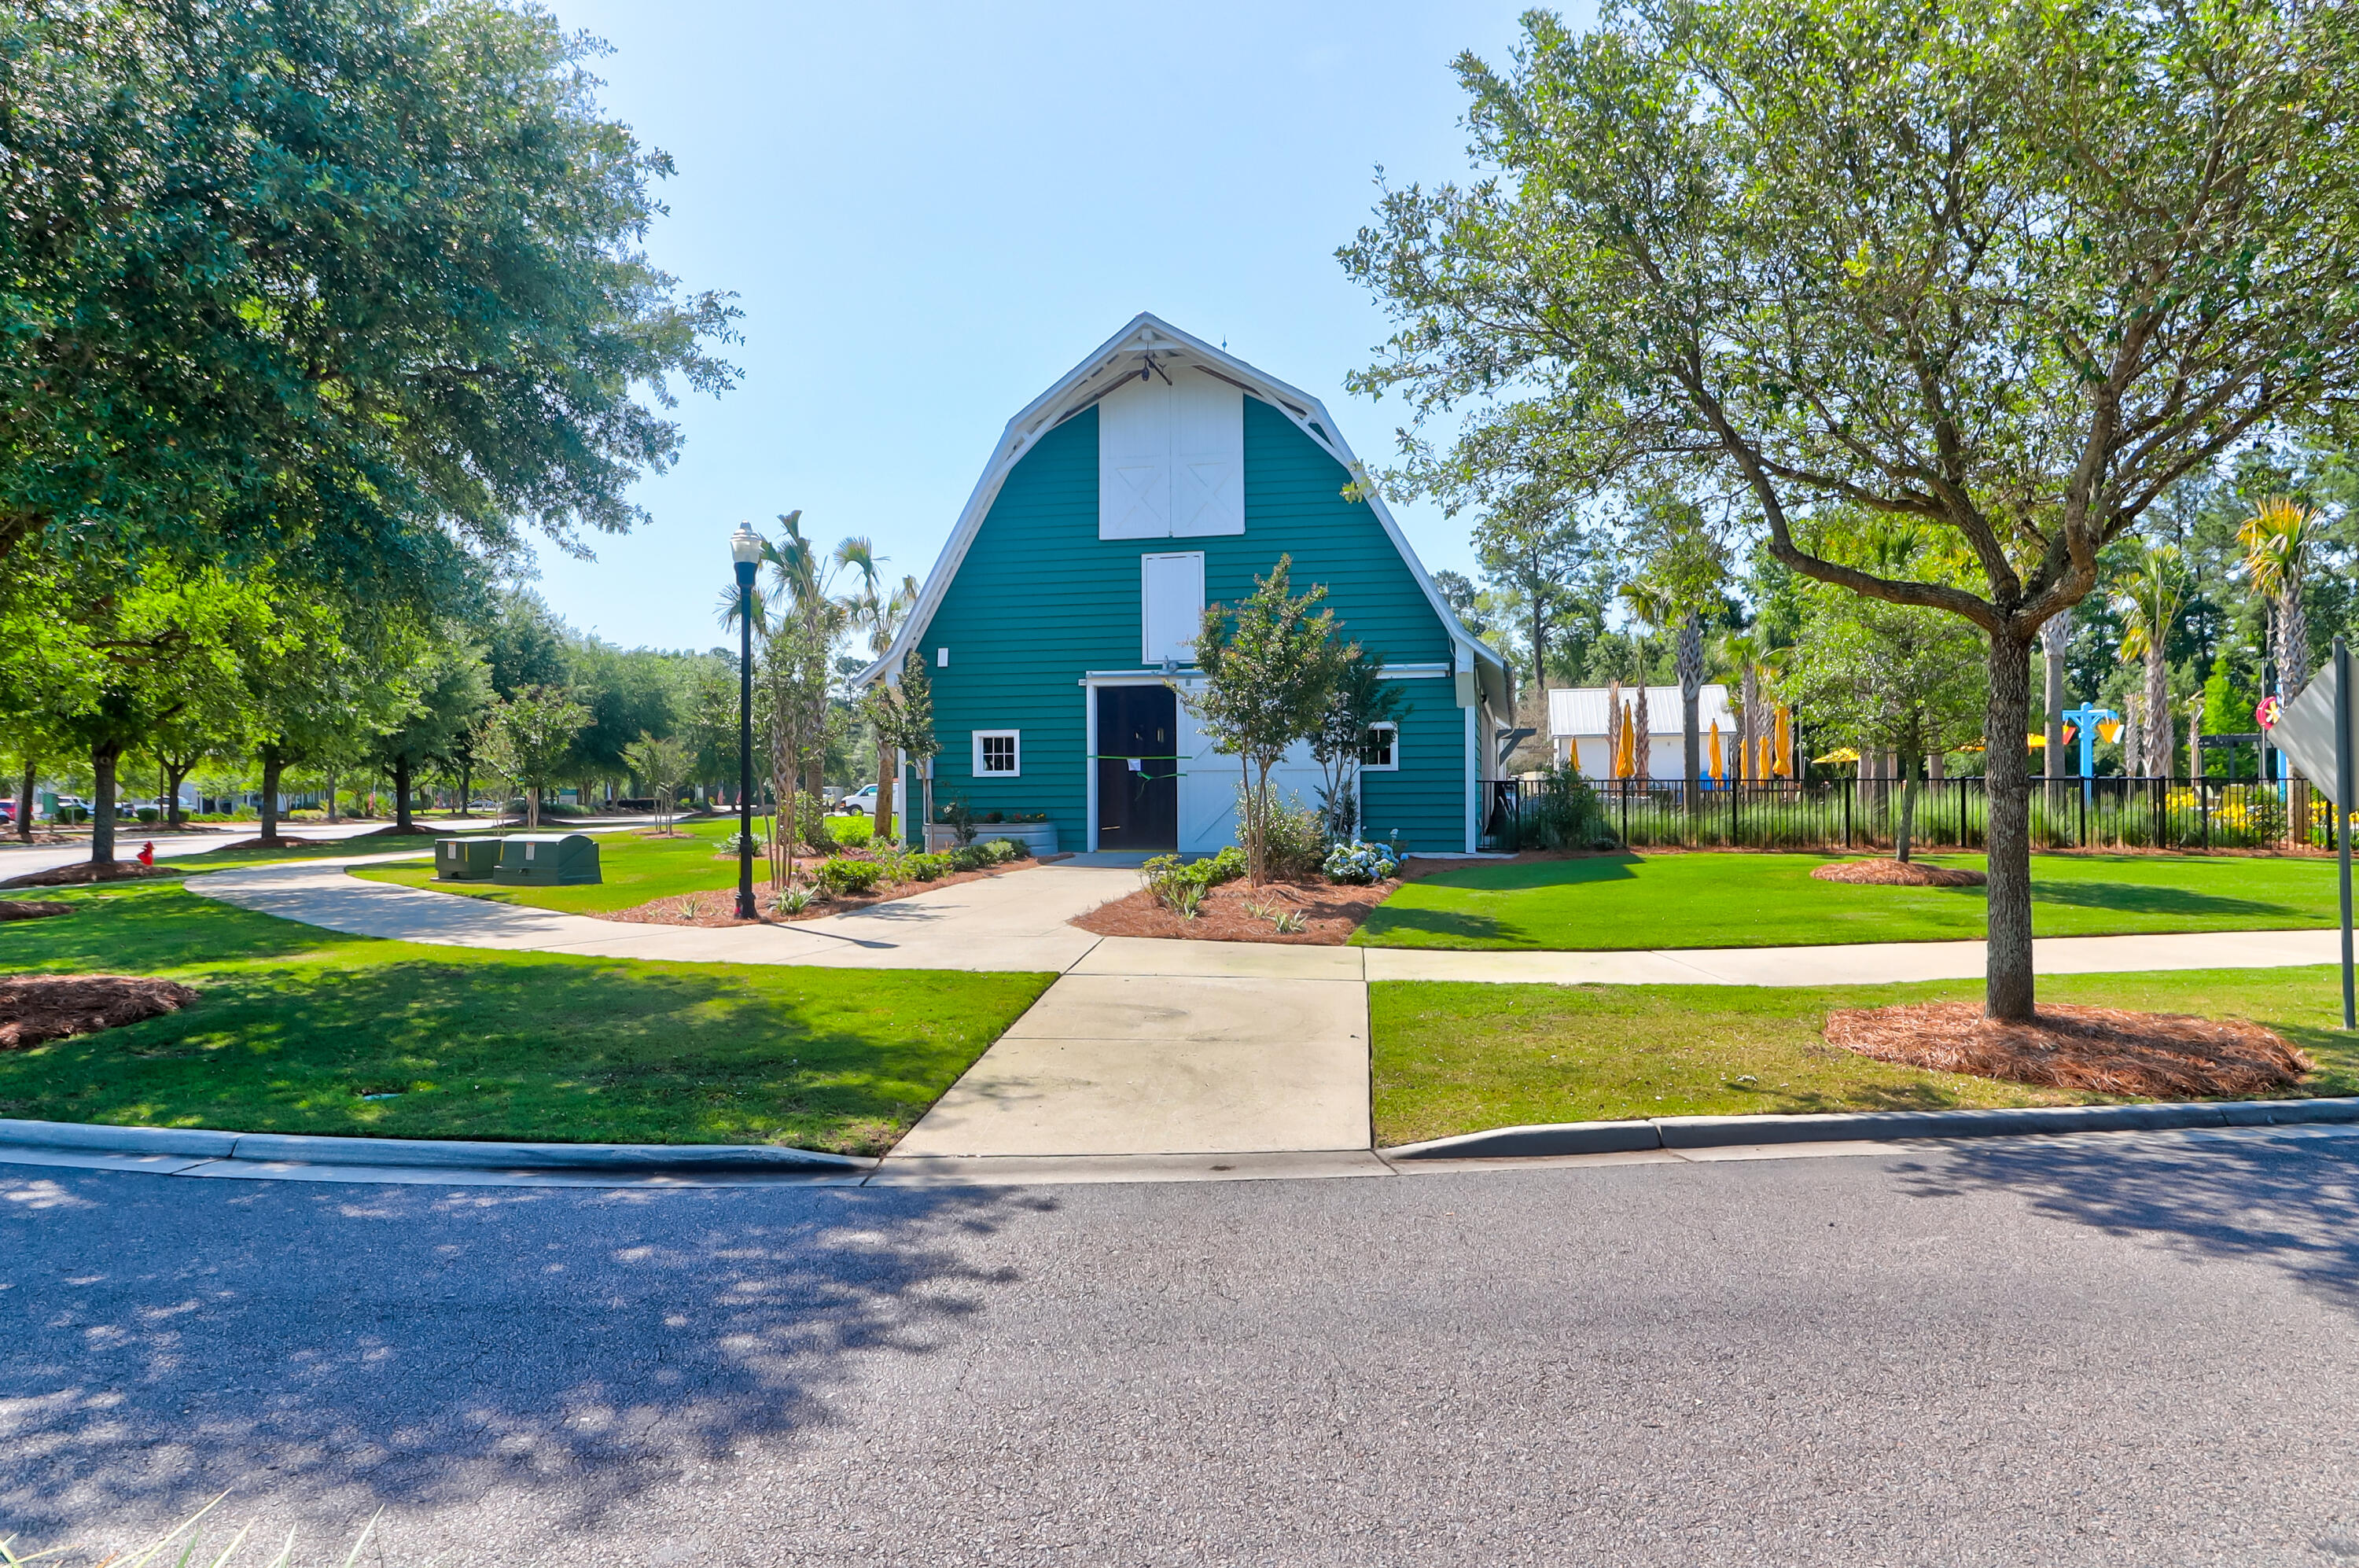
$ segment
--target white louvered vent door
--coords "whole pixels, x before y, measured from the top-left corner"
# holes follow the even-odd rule
[[[1142,657],[1147,664],[1192,662],[1195,641],[1201,629],[1205,600],[1203,554],[1193,552],[1182,554],[1150,554],[1142,556]]]

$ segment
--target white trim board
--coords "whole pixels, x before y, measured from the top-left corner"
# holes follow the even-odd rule
[[[1120,386],[1124,378],[1150,364],[1169,374],[1200,373],[1231,384],[1273,406],[1356,477],[1365,471],[1339,434],[1335,420],[1317,399],[1148,313],[1143,311],[1009,420],[892,647],[852,681],[856,690],[880,678],[893,680],[906,655],[928,627],[1010,470],[1050,428]],[[1490,666],[1503,698],[1512,698],[1511,678],[1502,657],[1474,637],[1454,615],[1380,496],[1371,492],[1365,500],[1463,659]]]

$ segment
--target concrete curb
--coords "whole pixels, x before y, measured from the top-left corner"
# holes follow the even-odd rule
[[[1387,1160],[1490,1159],[1839,1141],[1886,1141],[2118,1131],[2359,1122],[2359,1098],[2339,1098],[1777,1116],[1696,1116],[1509,1127],[1377,1150]]]
[[[0,1119],[0,1145],[76,1153],[178,1157],[263,1163],[516,1172],[543,1171],[638,1177],[667,1174],[858,1173],[874,1169],[875,1160],[773,1146],[687,1146],[511,1143],[238,1133],[203,1129],[168,1129]]]

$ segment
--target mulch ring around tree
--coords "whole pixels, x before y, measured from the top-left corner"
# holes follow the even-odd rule
[[[115,1028],[173,1012],[197,999],[198,993],[186,986],[153,977],[98,975],[20,975],[0,979],[0,1050],[26,1049],[45,1042]]]
[[[1878,858],[1833,862],[1815,867],[1809,875],[1814,879],[1836,883],[1913,887],[1972,887],[1986,885],[1986,876],[1983,872],[1965,868],[1931,866],[1918,862]]]
[[[1210,887],[1192,919],[1184,919],[1160,903],[1150,890],[1143,888],[1071,920],[1071,924],[1100,935],[1166,939],[1321,945],[1343,945],[1373,908],[1400,886],[1394,880],[1366,886],[1274,882],[1256,887],[1241,879]],[[1302,921],[1302,930],[1281,932],[1277,926],[1280,914]]]
[[[106,863],[80,862],[68,866],[0,880],[0,888],[89,885],[94,883],[184,876],[184,868],[161,866],[144,866],[135,860]]]
[[[68,902],[50,900],[0,899],[0,921],[49,918],[71,913],[75,906]]]
[[[2314,1063],[2278,1034],[2252,1022],[2082,1006],[2042,1006],[2030,1025],[1988,1021],[1977,1002],[1954,1001],[1832,1011],[1824,1032],[1828,1043],[1875,1059],[1905,1065],[2028,1084],[2140,1099],[2178,1099],[2263,1094],[2292,1088]]]

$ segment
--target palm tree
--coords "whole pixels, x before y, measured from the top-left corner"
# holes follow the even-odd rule
[[[1624,585],[1619,595],[1634,625],[1633,637],[1637,656],[1637,689],[1633,727],[1636,761],[1634,772],[1641,781],[1651,778],[1651,728],[1647,700],[1647,641],[1673,623],[1678,615],[1670,595],[1661,588],[1641,581]],[[1684,718],[1690,755],[1694,751],[1695,710],[1690,702]]]
[[[2175,725],[2169,706],[2168,641],[2189,584],[2183,556],[2176,545],[2141,546],[2127,576],[2118,588],[2125,628],[2119,650],[2124,660],[2144,660],[2143,724],[2144,757],[2136,761],[2148,778],[2170,775],[2175,746]]]
[[[2276,648],[2281,700],[2289,702],[2307,685],[2310,647],[2301,593],[2302,580],[2320,534],[2319,516],[2288,496],[2276,496],[2260,503],[2239,528],[2238,539],[2252,588],[2277,605]]]

